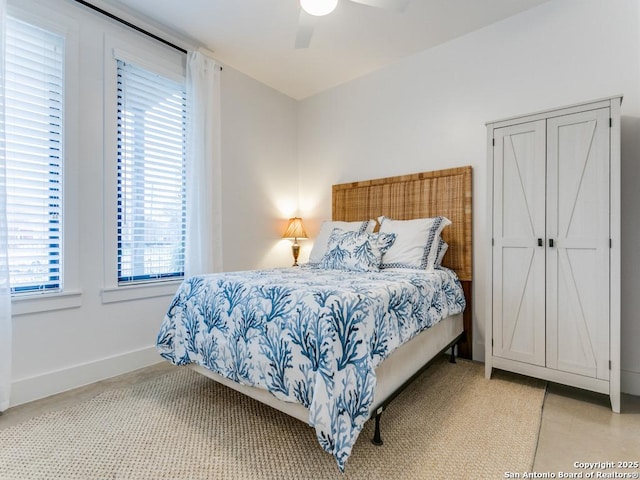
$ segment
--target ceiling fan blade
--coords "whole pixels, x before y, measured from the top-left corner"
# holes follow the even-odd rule
[[[314,29],[315,24],[315,20],[313,16],[307,13],[301,9],[295,43],[295,49],[304,49],[309,47]]]
[[[351,0],[352,2],[373,7],[391,10],[400,13],[404,12],[408,6],[411,0]]]

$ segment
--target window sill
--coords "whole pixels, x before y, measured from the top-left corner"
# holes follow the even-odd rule
[[[182,282],[182,279],[175,280],[159,282],[106,288],[101,291],[102,303],[104,304],[120,302],[166,296],[173,296]]]
[[[12,297],[11,301],[12,305],[12,316],[24,315],[28,314],[59,310],[74,308],[79,308],[82,304],[82,291],[69,291],[58,293],[46,293],[29,295],[17,296]]]

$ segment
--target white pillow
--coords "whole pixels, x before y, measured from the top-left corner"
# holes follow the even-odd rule
[[[441,266],[442,262],[443,259],[448,249],[448,243],[441,238],[440,238],[438,246],[435,264],[436,267]]]
[[[396,240],[382,258],[381,269],[388,268],[403,268],[432,270],[435,266],[441,231],[452,222],[443,216],[410,220],[393,220],[383,216],[378,218],[381,233],[396,233]]]
[[[329,238],[334,229],[337,228],[347,231],[353,231],[363,233],[372,233],[376,225],[375,220],[368,220],[366,221],[347,222],[341,221],[324,221],[321,225],[320,230],[314,242],[314,244],[310,253],[308,262],[314,264],[320,263],[327,249]]]

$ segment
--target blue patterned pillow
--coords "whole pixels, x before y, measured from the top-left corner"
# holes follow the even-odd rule
[[[311,264],[317,264],[319,265],[327,249],[328,240],[335,227],[346,231],[373,232],[376,225],[376,220],[368,220],[366,221],[356,221],[352,222],[338,221],[326,221],[322,222],[319,232],[314,242],[310,253],[308,262]]]
[[[320,263],[321,267],[327,269],[335,269],[357,271],[378,271],[383,254],[389,249],[395,240],[396,235],[392,233],[372,233],[347,231],[336,228],[332,232],[327,243],[327,250]]]

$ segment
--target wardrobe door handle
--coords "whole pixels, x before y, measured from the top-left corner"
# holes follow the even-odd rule
[[[552,248],[554,247],[554,241],[553,239],[549,239],[549,247]]]
[[[543,240],[542,238],[538,238],[538,246],[541,247],[543,246]]]

